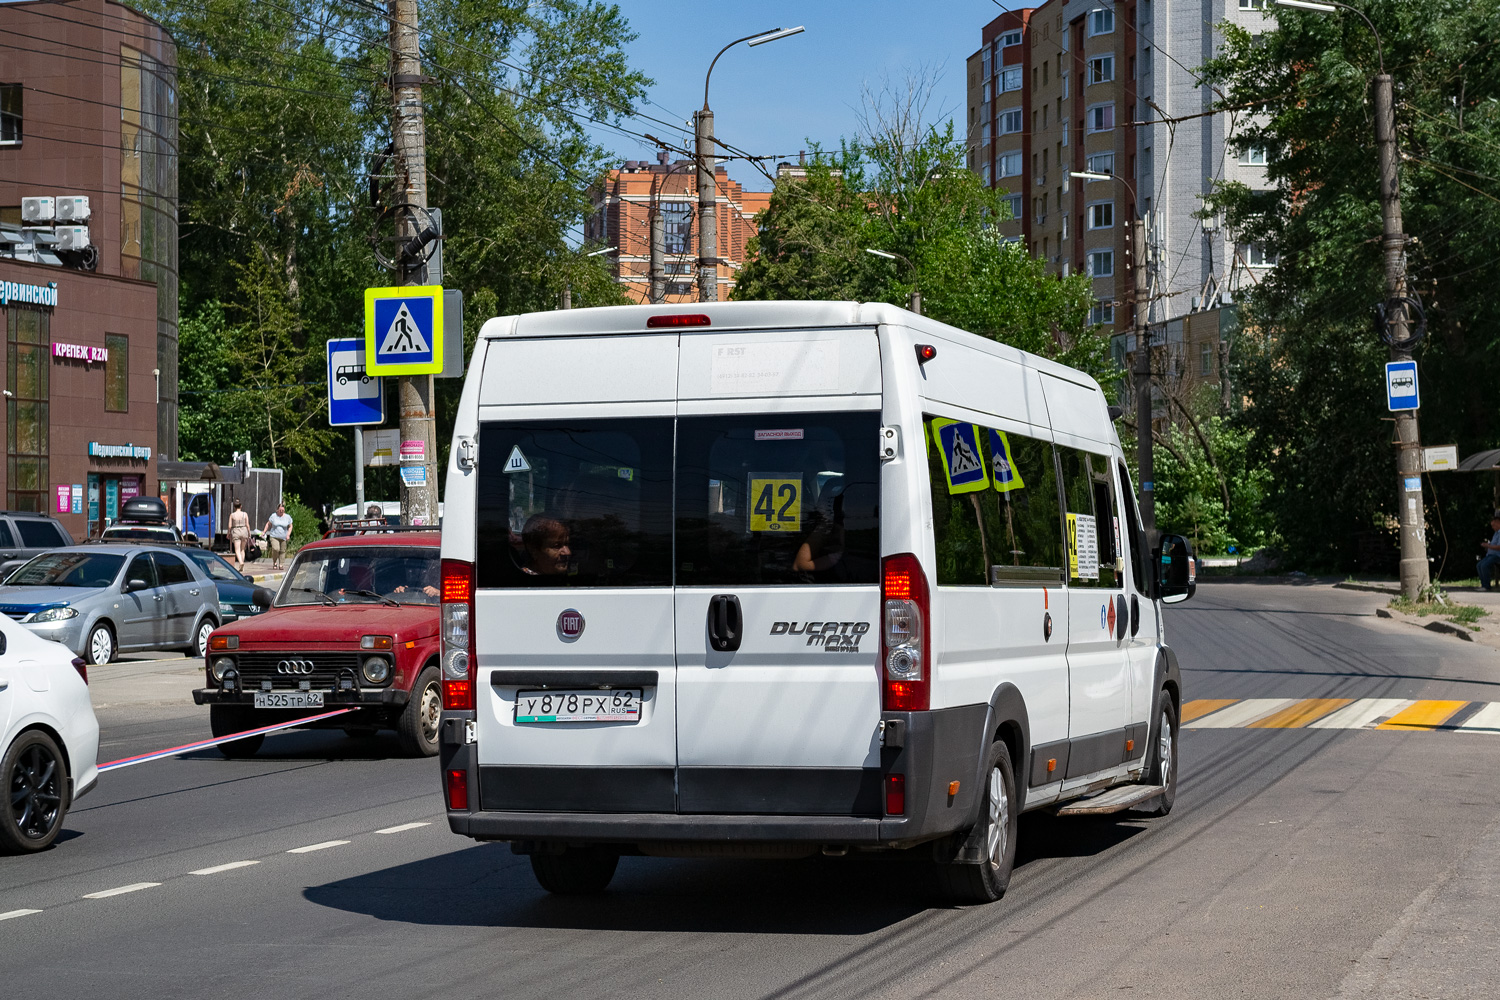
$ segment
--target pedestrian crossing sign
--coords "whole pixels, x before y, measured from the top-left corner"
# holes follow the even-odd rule
[[[931,423],[934,444],[944,468],[950,494],[960,494],[982,490],[990,486],[989,473],[983,459],[976,425],[935,417]]]
[[[412,375],[441,373],[443,366],[443,290],[440,286],[415,286],[411,287],[369,288],[365,289],[365,333],[367,368],[371,375]]]
[[[1025,488],[1020,471],[1016,466],[1007,435],[1001,431],[989,429],[992,480],[995,490],[1002,493]]]

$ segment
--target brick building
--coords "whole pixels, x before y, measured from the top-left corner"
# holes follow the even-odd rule
[[[697,301],[698,201],[695,166],[692,160],[669,161],[667,153],[660,153],[657,162],[626,160],[621,168],[610,171],[602,184],[591,191],[594,211],[585,225],[585,240],[619,249],[612,257],[616,278],[633,302],[642,303],[649,301],[650,221],[653,198],[663,216],[666,302]],[[719,300],[727,299],[734,288],[735,271],[746,261],[748,241],[757,233],[754,216],[769,206],[770,192],[747,192],[720,167],[716,169]]]
[[[130,496],[157,490],[156,460],[176,458],[177,408],[177,142],[175,45],[165,30],[149,18],[109,0],[0,3],[0,28],[9,43],[0,48],[0,323],[6,334],[3,423],[6,458],[0,477],[5,508],[51,512],[77,538],[97,531]]]

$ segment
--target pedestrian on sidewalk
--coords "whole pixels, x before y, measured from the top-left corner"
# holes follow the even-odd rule
[[[233,510],[228,520],[229,536],[235,560],[237,564],[236,568],[243,573],[246,556],[246,551],[250,536],[250,520],[248,514],[242,508],[242,501],[236,498],[233,502]]]
[[[1478,572],[1482,590],[1487,591],[1492,589],[1491,582],[1497,567],[1500,567],[1500,510],[1495,510],[1490,522],[1492,535],[1489,541],[1481,543],[1485,553],[1478,563]]]
[[[265,527],[272,561],[272,571],[282,570],[282,562],[292,530],[293,518],[287,514],[284,503],[278,505],[276,512],[269,517]]]

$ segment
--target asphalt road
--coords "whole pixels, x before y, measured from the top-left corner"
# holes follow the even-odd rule
[[[1248,716],[1283,704],[1243,699],[1328,699],[1325,708],[1384,698],[1395,711],[1414,698],[1463,704],[1440,729],[1210,728],[1212,713],[1184,729],[1177,808],[1166,820],[1023,818],[1019,865],[1007,897],[991,907],[935,905],[917,866],[889,857],[822,858],[794,863],[625,859],[608,894],[594,899],[550,898],[535,885],[526,859],[450,835],[442,816],[435,763],[396,759],[395,738],[306,733],[272,736],[256,760],[227,762],[211,751],[111,772],[69,817],[64,839],[41,856],[0,858],[0,980],[7,995],[58,997],[767,997],[1492,997],[1500,980],[1500,739],[1478,702],[1500,701],[1500,651],[1372,617],[1378,597],[1328,587],[1229,582],[1204,584],[1195,601],[1168,610],[1169,637],[1180,653],[1188,699]],[[196,660],[116,664],[93,673],[106,760],[207,737],[206,716],[182,700]]]

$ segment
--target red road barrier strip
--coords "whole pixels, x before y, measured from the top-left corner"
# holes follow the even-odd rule
[[[328,719],[355,711],[352,707],[329,712],[245,731],[230,735],[192,743],[119,760],[100,765],[97,769],[101,772],[208,748],[257,735],[267,734],[317,721]]]

